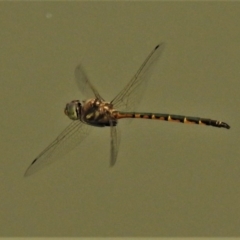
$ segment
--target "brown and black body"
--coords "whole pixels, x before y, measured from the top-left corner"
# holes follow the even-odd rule
[[[125,112],[114,112],[113,115],[116,119],[127,118],[133,118],[150,119],[166,121],[176,122],[188,124],[194,124],[212,126],[221,128],[222,127],[228,129],[230,129],[230,127],[227,123],[215,120],[207,119],[206,118],[194,117],[178,115],[169,114],[153,113]]]
[[[83,102],[80,107],[76,110],[78,112],[78,116],[79,120],[90,125],[98,127],[111,126],[116,126],[118,119],[128,118],[145,119],[158,120],[188,124],[204,125],[222,128],[230,129],[230,127],[227,123],[216,120],[198,117],[193,117],[180,115],[157,113],[130,112],[118,111],[114,109],[112,104],[108,102],[102,101],[98,99],[90,99]],[[77,100],[72,101],[73,104],[81,103]]]

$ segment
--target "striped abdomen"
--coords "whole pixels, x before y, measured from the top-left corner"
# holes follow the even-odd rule
[[[215,120],[207,119],[206,118],[192,117],[177,115],[168,114],[152,113],[146,113],[128,112],[113,112],[114,117],[118,119],[125,118],[135,118],[152,119],[159,120],[176,122],[185,123],[191,123],[201,125],[207,125],[217,127],[222,127],[228,129],[230,129],[230,127],[227,123]]]

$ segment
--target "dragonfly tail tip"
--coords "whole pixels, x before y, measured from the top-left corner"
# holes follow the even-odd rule
[[[223,122],[221,124],[223,125],[221,126],[227,129],[230,129],[230,127],[227,123]]]

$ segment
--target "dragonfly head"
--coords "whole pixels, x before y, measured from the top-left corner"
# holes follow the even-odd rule
[[[66,106],[64,110],[64,112],[70,119],[75,120],[79,120],[80,118],[81,108],[81,104],[78,100],[75,100],[71,101],[72,102],[66,104]]]

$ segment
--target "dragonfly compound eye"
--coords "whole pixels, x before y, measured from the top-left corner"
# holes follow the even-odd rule
[[[79,102],[80,101],[75,101],[75,100],[71,102],[66,104],[66,106],[64,110],[64,112],[70,119],[75,120],[79,120],[79,116],[80,106],[81,106]]]

